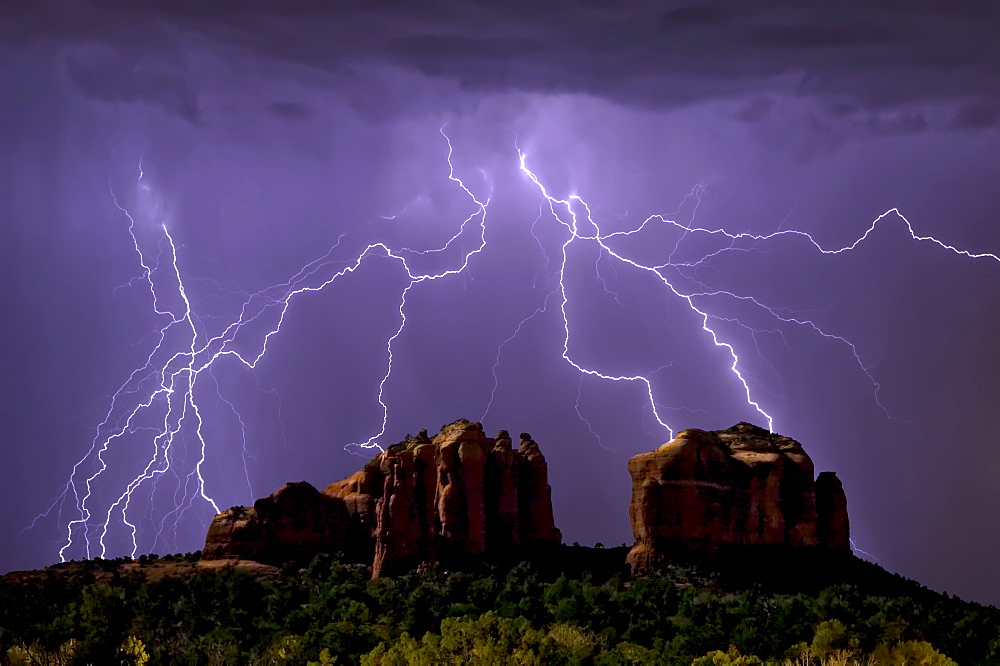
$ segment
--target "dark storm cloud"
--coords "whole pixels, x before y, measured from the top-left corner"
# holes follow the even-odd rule
[[[951,121],[951,126],[956,129],[982,129],[1000,125],[1000,101],[975,101],[964,105],[957,111]]]
[[[183,72],[163,62],[139,62],[126,52],[68,56],[66,63],[66,71],[70,79],[85,96],[112,102],[141,102],[161,106],[196,125],[201,123],[201,113],[197,99],[186,83]]]
[[[928,128],[929,123],[925,115],[917,112],[905,112],[896,114],[878,114],[871,116],[868,120],[869,126],[875,133],[885,135],[893,135],[919,132]]]
[[[921,117],[923,106],[948,104],[965,109],[974,99],[985,109],[1000,97],[1000,16],[992,3],[925,3],[857,2],[821,6],[805,2],[733,3],[685,3],[664,9],[661,3],[608,4],[589,2],[527,3],[434,2],[413,6],[397,3],[324,3],[303,1],[286,3],[100,3],[84,11],[36,3],[9,17],[1,34],[7,42],[47,40],[69,47],[96,40],[116,44],[125,52],[151,60],[168,53],[178,40],[238,64],[241,58],[258,58],[352,78],[356,88],[366,88],[366,67],[389,66],[456,81],[467,90],[586,93],[646,108],[673,108],[709,100],[787,93],[803,97],[856,106],[864,113],[882,108],[911,107],[902,116]],[[90,68],[76,62],[70,74],[86,93],[106,99],[139,99],[163,105],[188,118],[197,118],[196,94],[151,65],[165,85],[161,89],[129,67]],[[946,127],[983,126],[993,116],[964,110]],[[906,121],[893,126],[900,131],[920,131],[924,123]]]
[[[390,45],[390,49],[405,57],[413,57],[433,61],[450,58],[460,54],[465,58],[471,60],[488,60],[514,58],[543,52],[543,44],[537,40],[498,38],[487,38],[435,35],[419,35],[414,37],[406,37],[393,41]]]
[[[269,109],[275,116],[292,121],[297,121],[306,120],[315,116],[316,110],[311,106],[305,103],[289,101],[274,101],[269,105]]]
[[[751,100],[740,109],[737,114],[738,119],[747,122],[756,122],[768,115],[775,105],[775,101],[771,98],[767,97],[758,97]]]
[[[758,43],[766,48],[787,49],[795,51],[809,51],[820,48],[850,47],[863,44],[885,44],[894,40],[889,31],[862,24],[853,26],[829,27],[807,24],[768,24],[753,28],[749,33],[750,41]]]
[[[665,28],[670,28],[676,25],[683,26],[721,24],[726,21],[724,14],[714,7],[704,6],[685,6],[663,13],[660,17],[660,25]]]

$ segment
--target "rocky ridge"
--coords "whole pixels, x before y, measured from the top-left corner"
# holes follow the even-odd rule
[[[462,419],[444,427],[432,440],[424,429],[415,437],[385,450],[354,474],[319,491],[306,482],[289,483],[270,496],[257,500],[252,507],[234,507],[217,515],[208,529],[203,558],[244,558],[275,564],[317,553],[340,551],[353,561],[370,562],[375,577],[411,569],[425,563],[508,559],[518,553],[561,543],[561,535],[554,525],[546,460],[529,434],[523,433],[516,449],[507,431],[501,430],[495,438],[485,437],[481,424]]]
[[[561,543],[561,534],[554,524],[546,461],[537,444],[524,432],[516,449],[506,430],[487,438],[481,424],[462,419],[446,426],[432,440],[424,430],[374,457],[355,473],[320,490],[305,482],[290,483],[249,507],[234,507],[217,515],[208,529],[203,555],[206,559],[243,558],[273,565],[323,552],[340,552],[350,561],[371,564],[373,577],[390,575],[437,562],[450,566],[474,562],[511,562]],[[799,553],[851,553],[846,498],[840,481],[832,471],[815,476],[813,462],[796,440],[741,422],[725,431],[685,430],[655,450],[632,457],[627,464],[633,482],[629,514],[635,541],[626,561],[636,575],[664,566],[673,556],[694,553],[769,553],[790,548]]]

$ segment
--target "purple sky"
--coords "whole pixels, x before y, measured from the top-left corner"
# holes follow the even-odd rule
[[[651,409],[644,384],[585,377],[562,357],[561,246],[572,237],[519,166],[518,146],[552,197],[581,196],[604,234],[634,229],[655,212],[689,226],[756,234],[801,229],[829,250],[853,244],[883,212],[897,207],[917,232],[965,250],[999,254],[1000,14],[991,3],[839,3],[827,12],[802,2],[625,5],[594,0],[576,3],[403,3],[341,2],[231,3],[41,2],[0,9],[0,276],[7,287],[0,296],[1,572],[56,562],[89,477],[100,468],[89,447],[125,427],[129,415],[153,391],[149,380],[123,385],[155,348],[169,317],[158,316],[122,208],[128,210],[163,312],[184,313],[164,226],[176,245],[176,261],[201,344],[236,320],[248,295],[286,280],[339,244],[301,287],[316,287],[349,264],[372,242],[391,247],[417,275],[453,270],[481,243],[481,209],[449,176],[447,133],[456,176],[486,208],[485,246],[460,274],[416,284],[406,293],[406,327],[393,343],[393,364],[383,394],[388,413],[383,445],[462,417],[534,436],[549,460],[557,523],[567,542],[629,542],[627,458],[669,439]],[[740,243],[697,266],[660,269],[680,294],[726,291],[771,307],[721,295],[694,298],[720,340],[733,345],[754,401],[773,417],[775,430],[802,442],[820,470],[835,470],[845,484],[855,542],[890,570],[970,599],[1000,603],[999,457],[992,419],[999,399],[1000,261],[968,258],[910,237],[901,218],[890,215],[852,252],[824,256],[801,235]],[[407,277],[400,261],[374,249],[357,268],[320,291],[295,295],[254,371],[225,355],[198,375],[193,396],[202,420],[204,493],[222,509],[270,493],[289,479],[323,485],[355,471],[366,458],[344,449],[381,431],[379,391]],[[648,377],[659,416],[672,428],[724,428],[744,419],[766,426],[691,305],[656,278],[579,237],[568,246],[564,278],[571,359],[604,375]],[[188,478],[201,455],[191,410],[170,445],[171,470],[139,485],[126,512],[142,553],[197,550],[214,510]],[[90,495],[88,528],[76,524],[66,558],[96,555],[109,508],[163,446],[163,400],[134,416],[131,431],[111,440]],[[647,266],[692,263],[729,245],[721,238],[652,222],[642,233],[605,241],[618,255]],[[280,312],[270,307],[225,348],[253,358]],[[104,537],[109,558],[133,550],[119,506]],[[155,361],[190,348],[190,324],[170,327]],[[403,251],[441,247],[474,215],[446,251],[424,255]],[[810,321],[832,338],[774,316]],[[580,236],[595,233],[581,216]]]

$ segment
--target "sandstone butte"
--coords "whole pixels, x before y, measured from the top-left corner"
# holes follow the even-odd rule
[[[562,543],[561,535],[554,525],[546,462],[537,445],[526,433],[515,450],[507,431],[501,430],[496,438],[486,438],[481,425],[463,419],[446,426],[431,440],[426,431],[377,455],[358,472],[319,491],[307,482],[289,483],[270,496],[257,500],[252,507],[233,507],[217,515],[210,525],[203,553],[205,559],[242,558],[273,564],[318,553],[340,551],[353,561],[370,562],[374,578],[400,572],[431,562],[456,563],[468,560],[502,560]]]
[[[377,455],[358,472],[319,491],[307,482],[290,483],[249,507],[233,507],[217,515],[210,525],[203,553],[205,559],[240,558],[275,564],[324,552],[341,552],[351,561],[371,563],[374,578],[406,571],[427,563],[459,564],[470,561],[511,561],[517,557],[544,556],[545,550],[561,543],[561,534],[554,524],[546,462],[535,442],[524,433],[516,450],[506,430],[486,438],[481,425],[462,419],[444,427],[432,440],[425,431]],[[626,560],[635,575],[653,571],[677,553],[711,553],[771,547],[850,552],[846,498],[837,475],[826,471],[814,479],[814,465],[799,443],[745,422],[723,431],[685,430],[655,450],[632,457],[627,465],[633,481],[629,511],[635,543]]]
[[[721,431],[686,430],[653,451],[634,456],[627,462],[633,489],[629,512],[635,543],[626,559],[634,575],[655,570],[678,551],[731,552],[748,548],[760,550],[787,548],[850,552],[849,527],[846,498],[840,481],[833,472],[823,472],[814,480],[814,464],[798,442],[745,422]]]

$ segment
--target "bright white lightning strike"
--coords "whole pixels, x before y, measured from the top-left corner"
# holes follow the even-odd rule
[[[88,452],[76,463],[61,494],[31,525],[58,508],[61,517],[66,500],[70,500],[77,516],[65,524],[65,541],[59,552],[61,560],[79,542],[87,557],[107,555],[107,532],[116,518],[130,531],[133,557],[138,551],[137,526],[129,520],[130,503],[137,489],[167,472],[178,474],[173,448],[186,434],[197,439],[199,458],[183,477],[173,509],[162,518],[156,536],[158,540],[172,517],[175,526],[196,501],[202,500],[218,513],[219,507],[206,491],[202,470],[208,446],[202,433],[203,418],[196,394],[199,377],[221,358],[231,356],[253,370],[265,355],[270,338],[280,331],[291,302],[298,294],[321,291],[340,278],[355,272],[368,259],[381,256],[399,263],[408,279],[399,299],[400,325],[386,342],[387,369],[379,384],[377,400],[383,412],[380,429],[365,441],[348,446],[382,449],[377,442],[385,434],[388,412],[383,393],[393,368],[393,344],[406,328],[406,296],[416,286],[459,274],[467,268],[472,257],[486,248],[486,216],[489,199],[481,201],[454,172],[451,141],[441,128],[447,147],[448,178],[474,203],[474,209],[461,224],[458,231],[441,247],[418,250],[407,248],[394,249],[383,243],[370,244],[343,268],[314,285],[308,282],[336,263],[329,258],[342,238],[322,257],[306,265],[287,281],[250,295],[242,305],[238,317],[216,336],[200,335],[178,262],[175,242],[166,226],[162,227],[163,237],[169,247],[175,294],[183,304],[182,312],[174,312],[160,305],[162,287],[154,279],[159,266],[148,261],[136,235],[135,220],[111,192],[114,205],[129,221],[129,230],[153,303],[153,313],[169,320],[158,332],[158,340],[143,366],[134,371],[114,395],[110,407]],[[136,423],[159,408],[163,410],[162,423],[152,440],[152,453],[143,471],[128,482],[120,494],[96,520],[92,508],[95,482],[109,469],[104,456],[118,439],[150,428]],[[477,247],[462,254],[457,266],[437,272],[423,273],[413,270],[406,256],[445,252],[473,224],[479,230]],[[279,308],[276,324],[263,336],[255,355],[246,355],[233,348],[238,334],[274,307]],[[167,342],[178,325],[188,331],[183,344],[172,347]],[[124,417],[114,417],[120,402],[142,395]],[[97,467],[88,477],[81,469],[86,463]],[[153,386],[144,390],[144,384],[153,379]],[[235,413],[233,404],[223,399]],[[140,164],[140,182],[144,175]]]
[[[770,430],[774,430],[774,420],[753,395],[750,384],[741,368],[739,356],[732,344],[722,339],[710,325],[710,320],[730,321],[757,333],[736,318],[723,316],[696,305],[694,300],[723,297],[751,303],[781,323],[808,327],[820,336],[845,345],[874,388],[875,401],[888,418],[889,413],[879,399],[880,386],[862,360],[854,343],[844,337],[826,332],[811,320],[780,315],[775,307],[766,305],[755,297],[722,290],[683,292],[664,273],[664,269],[696,266],[726,252],[748,252],[746,248],[735,247],[739,240],[762,242],[785,236],[803,238],[822,254],[836,255],[853,250],[871,235],[879,224],[893,215],[903,222],[912,240],[933,243],[944,249],[972,259],[988,258],[1000,262],[1000,257],[991,253],[976,253],[956,248],[933,237],[918,235],[907,218],[895,207],[878,216],[863,234],[852,243],[840,248],[826,249],[808,233],[797,230],[781,230],[768,234],[731,233],[723,229],[709,229],[686,225],[659,215],[651,215],[634,229],[604,234],[592,215],[590,207],[582,198],[575,194],[563,199],[551,195],[535,173],[527,165],[527,156],[518,149],[521,170],[536,187],[547,203],[552,217],[571,233],[562,246],[562,259],[558,275],[562,298],[561,309],[564,336],[561,357],[581,373],[616,382],[638,382],[644,386],[652,413],[657,422],[673,435],[673,430],[660,416],[649,377],[640,375],[630,376],[609,375],[581,365],[570,356],[570,321],[566,308],[569,299],[566,289],[567,248],[574,242],[590,241],[619,262],[654,275],[672,294],[685,302],[690,310],[701,319],[702,329],[716,347],[724,349],[731,359],[730,371],[742,387],[747,404],[766,419]],[[682,232],[663,264],[648,265],[619,253],[608,244],[613,238],[639,234],[653,221],[673,226]],[[690,234],[720,235],[730,241],[729,246],[708,254],[695,262],[672,262],[681,242]],[[587,225],[593,228],[592,234],[580,233],[580,221],[575,205],[582,207]],[[701,201],[703,184],[694,195]]]
[[[472,211],[442,246],[423,249],[393,248],[383,243],[371,243],[349,261],[332,259],[343,235],[323,256],[307,264],[286,281],[248,295],[238,314],[221,332],[211,337],[200,327],[188,296],[173,237],[164,225],[161,238],[170,260],[169,271],[147,258],[137,237],[135,220],[111,192],[114,204],[125,217],[142,272],[139,279],[148,285],[154,314],[165,320],[151,352],[114,395],[88,452],[76,463],[61,494],[36,521],[57,509],[60,517],[68,501],[75,516],[65,523],[65,541],[59,552],[61,559],[72,549],[82,547],[87,557],[106,554],[108,531],[117,520],[130,532],[133,557],[139,548],[136,522],[132,519],[134,494],[170,471],[179,481],[172,510],[162,517],[156,530],[156,540],[199,501],[218,511],[201,474],[208,444],[202,433],[203,418],[198,379],[221,358],[232,357],[251,370],[266,356],[269,340],[280,332],[291,302],[300,294],[320,291],[374,259],[388,259],[401,267],[407,277],[398,299],[399,325],[385,342],[386,364],[376,397],[383,416],[376,433],[364,441],[347,446],[378,450],[390,416],[385,391],[393,373],[394,344],[404,333],[407,322],[407,298],[412,289],[465,272],[473,257],[487,250],[487,214],[490,198],[476,196],[455,173],[452,142],[441,128],[447,147],[447,178],[471,200]],[[878,385],[853,342],[823,330],[811,320],[781,314],[777,308],[747,294],[711,289],[685,290],[672,280],[668,271],[696,267],[724,253],[753,251],[739,243],[761,244],[785,236],[802,239],[823,255],[836,255],[856,249],[883,221],[902,220],[913,241],[928,242],[967,258],[1000,260],[995,254],[964,251],[930,236],[917,235],[909,221],[895,207],[878,216],[858,239],[842,248],[826,249],[807,232],[786,229],[762,235],[703,228],[654,215],[630,230],[604,233],[586,201],[575,194],[561,198],[551,195],[539,176],[527,166],[527,156],[518,150],[518,167],[545,201],[529,229],[544,257],[534,281],[551,263],[535,228],[548,225],[564,231],[557,271],[558,287],[547,292],[541,305],[527,315],[498,347],[492,369],[493,384],[483,416],[488,415],[500,384],[497,374],[504,348],[534,319],[549,314],[550,299],[557,295],[562,329],[561,358],[584,377],[641,385],[655,421],[673,436],[655,396],[653,377],[664,365],[645,375],[620,375],[582,365],[571,354],[573,321],[569,313],[569,247],[575,243],[593,243],[598,249],[593,284],[619,301],[597,268],[602,258],[652,275],[699,320],[706,339],[727,358],[728,368],[748,405],[774,427],[774,419],[757,398],[734,343],[721,337],[713,322],[732,322],[754,334],[762,332],[719,310],[727,301],[749,304],[774,319],[774,332],[782,333],[783,324],[803,327],[846,348],[871,382],[879,407]],[[109,469],[104,456],[120,440],[139,432],[155,432],[149,443],[151,451],[145,468],[130,480],[99,515],[94,515],[94,486]],[[673,247],[664,248],[662,264],[640,262],[616,245],[616,239],[639,234],[651,224],[671,225],[681,233]],[[471,230],[478,242],[450,269],[427,273],[412,270],[411,257],[444,252]],[[673,261],[684,240],[699,235],[721,237],[727,245],[692,262]],[[276,320],[248,353],[237,350],[237,339],[255,323],[262,323],[266,314]],[[193,438],[198,459],[184,469],[175,450]],[[581,412],[579,385],[574,409],[600,445],[600,436]],[[239,420],[245,440],[246,425],[232,403],[218,395]],[[700,203],[705,184],[699,184],[691,195]],[[149,192],[140,164],[140,188]],[[160,416],[157,426],[148,426],[150,416]]]
[[[631,266],[654,274],[672,293],[686,301],[691,309],[702,317],[702,329],[710,335],[715,346],[725,348],[732,358],[731,370],[745,389],[747,402],[768,421],[768,429],[773,429],[773,419],[752,396],[750,387],[739,367],[739,359],[732,345],[719,339],[716,333],[708,324],[710,315],[696,307],[693,301],[695,294],[683,294],[665,277],[657,267],[648,266],[623,256],[607,245],[607,239],[617,234],[604,235],[592,216],[590,208],[584,200],[575,194],[565,199],[559,199],[549,194],[546,188],[535,174],[526,166],[526,154],[519,152],[520,168],[535,185],[546,200],[553,218],[570,231],[570,237],[561,245],[562,258],[558,275],[562,299],[560,308],[563,322],[564,336],[562,350],[562,358],[580,372],[584,374],[615,382],[637,382],[644,385],[652,413],[657,422],[673,436],[673,430],[660,415],[650,379],[641,375],[610,375],[585,367],[574,361],[569,352],[570,340],[570,323],[566,308],[569,300],[565,283],[569,246],[575,241],[595,241],[601,249],[616,259]],[[573,203],[581,205],[586,213],[586,222],[595,230],[593,235],[580,234],[579,219]],[[560,210],[569,218],[565,219],[560,214]]]

